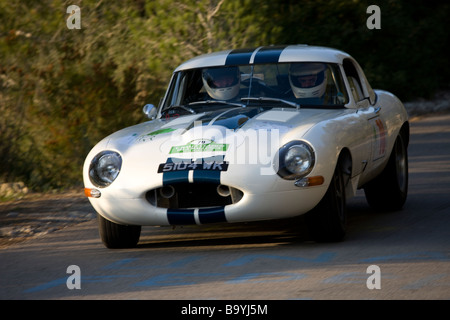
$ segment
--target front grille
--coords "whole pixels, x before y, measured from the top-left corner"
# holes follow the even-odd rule
[[[179,183],[158,188],[151,190],[146,193],[146,198],[149,203],[157,207],[173,209],[192,208],[201,208],[219,206],[223,206],[236,203],[242,199],[243,192],[237,189],[223,185],[208,183]]]

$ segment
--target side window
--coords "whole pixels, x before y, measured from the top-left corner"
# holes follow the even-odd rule
[[[338,104],[336,105],[344,104],[348,104],[349,100],[348,94],[344,83],[342,73],[336,64],[328,64],[328,73],[331,75],[328,77],[329,81],[328,85],[331,89],[331,92],[334,92],[333,97],[332,95],[333,100],[330,104]]]
[[[179,89],[177,93],[178,98],[177,105],[183,105],[192,102],[200,100],[202,95],[206,94],[203,85],[201,74],[201,69],[196,69],[181,73]]]
[[[174,88],[177,87],[178,87],[179,78],[179,74],[174,74],[176,75],[173,75],[169,84],[169,87],[165,97],[166,99],[164,102],[164,104],[161,110],[162,110],[170,106],[175,104],[174,100],[174,96],[173,94],[176,89]]]
[[[356,102],[363,100],[365,98],[363,93],[360,79],[357,71],[353,64],[350,60],[346,59],[343,64],[344,71],[346,75],[348,82],[350,86],[350,89]]]

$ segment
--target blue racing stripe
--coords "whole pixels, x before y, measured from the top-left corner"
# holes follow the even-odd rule
[[[199,170],[197,170],[193,172],[193,179],[194,183],[209,183],[220,184],[220,177],[221,171]]]
[[[196,224],[194,216],[194,209],[168,209],[167,212],[167,217],[170,225],[189,225]]]
[[[163,186],[170,185],[176,183],[183,183],[188,182],[188,176],[189,172],[187,171],[170,171],[168,172],[164,172],[163,175]],[[173,163],[173,159],[172,158],[168,158],[166,163]]]
[[[254,49],[238,49],[231,51],[228,55],[225,62],[225,65],[236,65],[249,64]]]
[[[163,184],[164,186],[178,183],[187,183],[188,181],[188,177],[189,171],[185,170],[186,171],[177,171],[165,172],[163,175]]]
[[[225,215],[224,208],[225,207],[212,207],[214,208],[209,208],[199,209],[199,220],[201,224],[214,223],[218,223],[227,222]]]
[[[269,46],[271,47],[266,47],[262,48],[257,52],[255,56],[254,61],[255,64],[260,63],[277,63],[281,54],[281,52],[287,47],[285,46]]]

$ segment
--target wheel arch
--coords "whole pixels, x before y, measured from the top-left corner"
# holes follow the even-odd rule
[[[351,179],[353,175],[353,160],[351,152],[349,148],[345,147],[341,149],[341,150],[338,157],[337,156],[336,167],[340,165],[340,168],[344,177],[344,184],[346,196],[346,198],[349,198],[353,196],[354,191],[352,186]]]
[[[390,157],[393,151],[395,143],[395,141],[399,135],[400,135],[405,143],[406,147],[408,147],[410,138],[410,126],[408,121],[405,121],[400,128],[397,134],[394,136],[392,145],[388,153],[387,152],[388,157],[386,157],[386,160],[383,166],[382,165],[383,169],[387,166],[389,157]]]
[[[352,161],[353,163],[351,152],[348,147],[343,147],[345,148],[342,148],[337,159],[336,165],[341,165],[341,169],[343,169],[344,173],[352,175]]]
[[[399,134],[401,134],[407,146],[409,145],[410,135],[410,125],[408,121],[405,121],[402,126],[400,130]]]

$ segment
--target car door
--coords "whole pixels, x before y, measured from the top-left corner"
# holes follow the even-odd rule
[[[366,138],[366,146],[364,149],[365,154],[361,158],[363,167],[362,170],[366,178],[370,178],[371,174],[383,161],[378,161],[386,157],[386,122],[383,116],[383,109],[377,100],[375,94],[368,83],[362,70],[354,60],[346,59],[343,65],[345,74],[349,87],[350,92],[356,105],[356,111],[363,123],[364,131]]]

